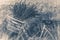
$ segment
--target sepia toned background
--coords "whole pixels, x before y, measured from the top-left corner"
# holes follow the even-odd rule
[[[34,4],[38,2],[39,3],[43,2],[44,3],[48,3],[53,6],[58,8],[56,9],[59,10],[58,12],[57,10],[57,16],[53,18],[56,20],[60,20],[60,4],[60,0],[26,0],[26,3],[30,2]],[[0,0],[0,10],[1,8],[2,9],[4,5],[10,5],[15,4],[13,3],[20,1],[18,0]],[[2,24],[2,22],[6,16],[6,13],[5,15],[6,11],[7,10],[3,10],[3,11],[1,9],[0,13],[0,24]],[[0,40],[8,40],[8,38],[7,34],[3,34],[2,37],[1,39],[0,37]],[[58,27],[58,36],[60,39],[60,32],[59,31],[60,29]],[[25,0],[23,0],[23,1],[24,1]],[[8,10],[8,12],[9,12],[9,11]]]
[[[58,7],[58,11],[60,8],[59,9],[60,5],[60,0],[26,0],[26,1],[26,3],[29,3],[30,2],[34,4],[38,2],[39,3],[43,2],[44,3],[50,3],[48,4],[55,6],[53,7]],[[16,3],[17,2],[21,0],[0,0],[0,8],[4,6],[4,5],[8,5]],[[60,15],[59,17],[60,13],[57,13],[57,16],[53,19],[55,19],[58,20],[56,19],[60,20]],[[0,14],[2,15],[1,12]],[[22,0],[24,1],[25,1],[25,0]]]

